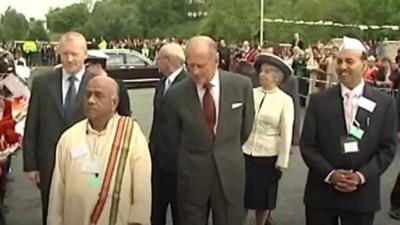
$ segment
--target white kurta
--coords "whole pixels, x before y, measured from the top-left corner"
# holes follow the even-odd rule
[[[90,216],[97,202],[116,130],[119,116],[115,115],[108,124],[106,129],[101,132],[97,132],[90,127],[88,120],[84,120],[78,123],[66,131],[62,136],[57,147],[56,160],[51,187],[49,205],[49,211],[47,221],[49,225],[90,225]],[[150,224],[151,194],[151,162],[148,148],[148,144],[138,124],[135,121],[130,147],[123,178],[119,202],[119,208],[116,225],[126,225],[130,223]],[[104,208],[97,225],[109,225],[110,210],[116,175],[118,166],[116,166],[113,175],[110,188]],[[96,161],[99,172],[97,183],[93,173],[86,172],[88,163]]]

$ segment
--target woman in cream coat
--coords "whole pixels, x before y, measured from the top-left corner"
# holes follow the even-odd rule
[[[256,225],[264,225],[269,217],[269,212],[276,207],[278,184],[282,171],[288,168],[290,150],[294,117],[294,106],[292,98],[283,91],[279,89],[278,85],[289,76],[292,74],[292,68],[281,59],[273,54],[263,53],[258,56],[254,65],[262,86],[254,89],[255,114],[255,118],[251,135],[243,147],[246,165],[246,175],[245,208],[255,210],[256,216]]]

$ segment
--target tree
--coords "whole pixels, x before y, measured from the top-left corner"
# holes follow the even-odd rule
[[[256,36],[258,32],[259,22],[259,6],[258,4],[259,0],[233,0],[229,1],[223,0],[209,0],[209,3],[208,7],[209,11],[208,15],[205,19],[201,29],[203,33],[209,34],[218,37],[224,37],[229,40],[240,40],[252,38]]]
[[[44,21],[38,20],[34,21],[32,21],[30,25],[30,30],[28,35],[28,39],[31,40],[49,41],[49,37],[47,32],[44,27]]]
[[[1,18],[2,30],[3,36],[4,34],[4,39],[9,40],[22,40],[26,37],[28,30],[28,23],[24,15],[18,12],[10,7],[8,7],[4,14]]]
[[[143,34],[142,27],[139,21],[138,15],[139,13],[136,5],[131,4],[123,5],[119,2],[107,1],[97,2],[94,7],[93,11],[89,19],[86,24],[79,29],[89,38],[96,38],[104,36],[109,39],[119,39],[131,35],[142,36]]]
[[[69,31],[74,30],[84,25],[87,21],[90,15],[89,11],[86,4],[82,3],[78,3],[62,8],[51,9],[46,16],[47,22],[47,26],[50,31],[54,33],[64,33]]]
[[[167,36],[171,34],[174,36],[180,36],[181,29],[178,29],[186,26],[184,25],[191,22],[187,20],[185,8],[186,4],[186,0],[161,0],[163,1],[155,0],[139,0],[138,5],[140,15],[139,15],[141,23],[143,26],[143,35],[146,37],[154,37]],[[195,32],[195,28],[192,26],[193,32]]]

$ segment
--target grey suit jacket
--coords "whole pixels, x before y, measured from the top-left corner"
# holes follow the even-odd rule
[[[228,202],[239,204],[243,202],[244,195],[245,175],[244,159],[242,151],[242,145],[250,135],[254,118],[254,106],[251,81],[246,77],[220,70],[220,101],[215,142],[209,133],[197,92],[195,84],[192,79],[186,79],[177,84],[174,88],[168,91],[165,98],[165,103],[169,107],[165,107],[166,125],[163,134],[166,139],[165,143],[170,153],[171,162],[176,163],[177,167],[177,175],[178,199],[183,202],[202,203],[207,199],[214,182],[221,182],[224,194]],[[233,104],[237,105],[242,104],[238,107],[233,107]]]
[[[380,207],[380,177],[392,162],[397,148],[397,118],[395,100],[389,96],[368,86],[364,88],[363,96],[376,103],[376,107],[372,113],[360,107],[357,111],[356,119],[365,133],[358,143],[359,152],[355,153],[344,154],[340,142],[341,137],[346,136],[347,132],[344,114],[343,99],[341,95],[340,86],[335,86],[325,91],[311,96],[304,123],[300,145],[302,156],[309,169],[304,198],[305,205],[312,208],[364,213],[376,212]],[[335,190],[332,185],[323,181],[333,169],[343,169],[359,171],[365,176],[366,182],[358,188],[355,192],[344,194]]]
[[[45,190],[49,189],[52,173],[55,161],[55,153],[56,145],[61,135],[66,129],[84,118],[83,109],[83,103],[85,88],[88,81],[93,75],[85,73],[82,79],[77,96],[77,101],[75,107],[75,113],[72,121],[68,123],[64,118],[64,114],[62,96],[62,69],[57,69],[45,75],[38,76],[33,80],[25,129],[23,141],[23,153],[24,171],[30,171],[39,170],[41,177],[41,189]]]

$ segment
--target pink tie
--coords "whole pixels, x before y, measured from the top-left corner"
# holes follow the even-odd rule
[[[345,110],[346,124],[348,132],[350,132],[353,123],[354,113],[354,100],[355,94],[352,92],[350,91],[345,94],[346,98],[345,106],[346,106]]]

